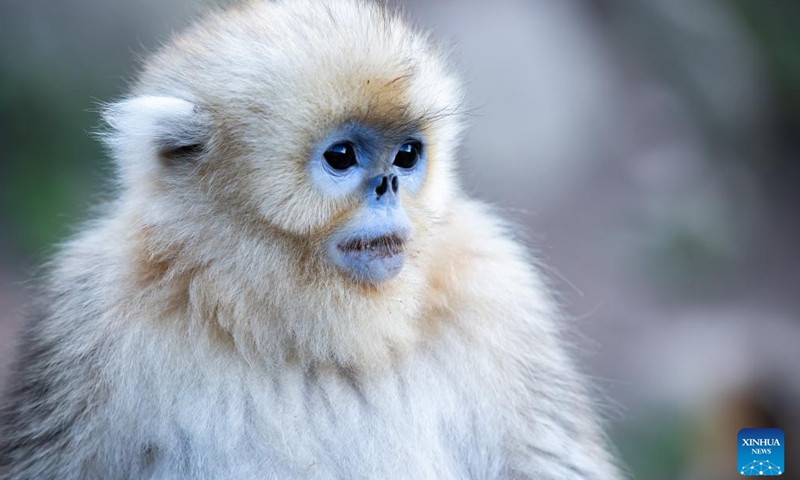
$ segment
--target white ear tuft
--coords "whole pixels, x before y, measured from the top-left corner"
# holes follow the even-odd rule
[[[153,166],[157,166],[160,161],[174,162],[195,159],[202,153],[210,138],[211,120],[207,112],[190,102],[173,97],[141,96],[125,100],[109,106],[104,112],[104,118],[112,130],[104,135],[104,140],[114,153],[123,170]]]

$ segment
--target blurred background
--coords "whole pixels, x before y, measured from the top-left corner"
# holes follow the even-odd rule
[[[416,22],[430,29],[451,48],[467,80],[474,111],[463,154],[462,177],[471,192],[501,207],[540,257],[579,338],[583,366],[597,382],[612,438],[633,478],[645,479],[727,479],[736,477],[736,432],[743,427],[780,427],[786,432],[786,478],[800,478],[800,133],[800,3],[796,0],[557,0],[435,1],[398,1]],[[95,105],[121,96],[137,72],[137,61],[212,4],[195,0],[1,0],[0,5],[0,389],[18,336],[33,271],[98,203],[109,184],[109,160],[91,134],[100,124]]]

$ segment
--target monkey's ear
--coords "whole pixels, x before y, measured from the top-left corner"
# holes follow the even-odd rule
[[[112,130],[103,136],[106,143],[118,157],[122,167],[140,162],[142,158],[157,158],[166,165],[192,163],[201,159],[207,148],[211,133],[211,117],[205,110],[187,101],[172,97],[138,96],[110,105],[103,112],[104,119]]]

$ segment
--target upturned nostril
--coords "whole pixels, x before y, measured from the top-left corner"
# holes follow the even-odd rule
[[[375,191],[378,197],[383,196],[381,195],[385,194],[389,187],[389,183],[388,178],[384,176]]]
[[[399,186],[399,181],[397,176],[394,176],[391,181],[391,187],[393,192],[396,193],[398,192]]]

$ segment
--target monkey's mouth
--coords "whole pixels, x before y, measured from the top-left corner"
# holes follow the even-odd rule
[[[345,254],[364,254],[380,258],[391,257],[403,253],[406,241],[401,235],[386,235],[370,239],[357,238],[341,243],[337,246],[340,251]]]
[[[396,276],[402,270],[405,259],[405,251],[410,237],[402,231],[398,231],[374,237],[348,237],[343,240],[332,242],[327,253],[332,262],[357,281],[375,284],[386,281]]]

